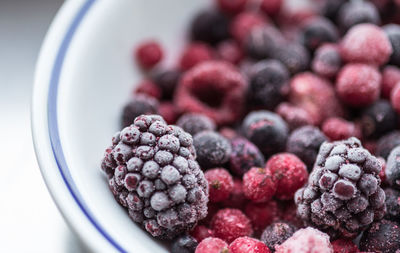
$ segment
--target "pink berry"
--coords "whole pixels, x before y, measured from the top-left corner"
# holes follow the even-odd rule
[[[240,12],[244,10],[248,1],[249,0],[216,0],[218,7],[221,11],[230,14],[235,14]]]
[[[396,111],[399,115],[400,113],[400,82],[396,84],[396,85],[391,92],[391,94],[390,98],[392,106]]]
[[[246,197],[252,201],[258,203],[267,202],[273,197],[275,193],[277,188],[277,184],[270,170],[263,168],[254,167],[244,174],[243,179],[243,190]]]
[[[161,89],[153,82],[149,80],[144,80],[139,83],[134,91],[135,94],[145,94],[152,97],[156,98],[158,101],[161,97]]]
[[[346,34],[343,38],[341,45],[341,54],[343,59],[348,62],[357,63],[362,63],[374,65],[379,66],[387,62],[389,58],[392,53],[392,47],[390,42],[387,36],[381,28],[375,25],[371,24],[360,24],[352,27]]]
[[[187,70],[202,62],[213,59],[213,50],[207,44],[198,42],[197,43],[193,43],[187,46],[183,53],[182,54],[180,61],[180,66],[183,70]]]
[[[252,225],[256,235],[260,235],[263,230],[269,225],[273,222],[277,221],[279,219],[279,215],[278,205],[276,201],[273,200],[265,203],[253,203],[251,202],[246,205],[245,209],[245,213],[252,223]]]
[[[358,107],[368,106],[373,103],[378,99],[380,94],[381,74],[374,67],[364,64],[346,64],[341,70],[338,75],[336,82],[336,90],[338,95],[342,101],[351,106]]]
[[[386,98],[390,98],[390,95],[391,91],[398,82],[400,82],[400,70],[397,66],[388,65],[383,69],[382,74],[382,87],[381,92],[382,90],[382,96]]]
[[[333,253],[358,253],[359,251],[358,247],[354,243],[352,240],[348,239],[338,239],[332,242],[333,249]]]
[[[195,253],[219,253],[228,252],[228,244],[224,241],[218,238],[212,237],[208,237],[200,242],[197,247],[195,251]]]
[[[333,117],[326,120],[322,125],[322,130],[325,135],[332,141],[343,140],[347,139],[353,136],[359,138],[361,138],[361,131],[360,127],[353,123],[337,117]]]
[[[240,237],[236,239],[229,245],[229,253],[270,253],[270,251],[268,247],[262,242],[256,239],[248,237]]]
[[[307,182],[308,176],[307,168],[305,164],[296,156],[292,154],[288,153],[281,153],[273,156],[269,159],[266,165],[266,169],[270,170],[275,179],[277,186],[275,197],[281,200],[286,200],[293,199],[295,192],[300,188]]]
[[[248,35],[250,34],[251,30],[255,28],[255,27],[259,27],[267,23],[266,19],[260,14],[256,12],[248,11],[247,12],[243,12],[236,16],[232,21],[230,28],[231,33],[238,43],[241,44],[245,41]]]
[[[261,2],[260,9],[268,15],[270,16],[274,16],[278,14],[283,4],[283,0],[262,0]]]
[[[205,239],[205,238],[212,237],[213,235],[213,231],[205,226],[203,225],[197,225],[190,233],[191,236],[196,239],[199,243]]]
[[[221,42],[217,47],[217,53],[219,57],[223,60],[224,60],[233,64],[238,64],[242,59],[244,55],[242,50],[240,46],[236,42],[232,40],[228,40],[228,41]]]
[[[228,209],[222,209],[217,212],[214,216],[211,222],[211,228],[214,232],[214,236],[219,238],[229,243],[230,243],[239,237],[246,236],[252,236],[253,230],[249,218],[238,209],[232,209],[226,208]]]
[[[162,102],[159,107],[158,110],[158,114],[162,116],[168,124],[174,124],[179,116],[179,113],[177,109],[173,103],[169,102]]]
[[[149,69],[153,67],[162,60],[163,56],[163,51],[161,47],[157,42],[153,41],[146,41],[139,45],[135,52],[136,59],[139,64],[145,69]]]
[[[209,200],[212,202],[218,202],[226,200],[229,196],[233,189],[234,185],[233,179],[229,172],[226,170],[222,168],[217,168],[215,169],[207,170],[205,173],[205,178],[207,179],[209,188]]]

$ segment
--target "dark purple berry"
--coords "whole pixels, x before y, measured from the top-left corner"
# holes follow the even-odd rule
[[[336,20],[338,13],[341,7],[346,1],[347,0],[326,0],[324,3],[322,10],[323,15],[328,18],[334,21]]]
[[[373,223],[369,229],[363,233],[363,235],[360,241],[360,250],[365,251],[371,252],[392,253],[397,253],[400,248],[400,224],[393,221],[384,220],[377,222]]]
[[[393,49],[392,53],[390,57],[389,63],[399,66],[400,64],[400,25],[396,24],[389,24],[382,27],[384,31],[388,37]]]
[[[194,253],[196,248],[198,244],[197,240],[191,236],[185,234],[174,239],[174,240],[172,243],[171,249],[171,253]]]
[[[340,69],[342,64],[339,47],[333,44],[325,44],[315,50],[314,57],[312,63],[312,70],[316,73],[324,77],[328,78],[332,78],[336,76]]]
[[[274,59],[281,61],[287,68],[292,75],[305,70],[309,68],[310,60],[310,56],[308,51],[303,45],[294,43],[283,43],[278,45],[273,52],[271,56]]]
[[[216,130],[216,125],[214,121],[208,117],[202,114],[192,113],[188,113],[181,116],[176,123],[179,126],[185,131],[189,133],[194,136],[196,134],[202,131],[209,130],[213,131]]]
[[[392,150],[389,155],[387,161],[385,170],[386,180],[390,185],[396,188],[400,188],[400,146],[398,146]]]
[[[229,38],[229,26],[228,19],[222,14],[215,11],[206,10],[199,13],[194,19],[191,25],[191,31],[192,39],[196,41],[202,41],[211,44],[216,44],[228,38]]]
[[[387,219],[395,221],[400,221],[400,191],[390,188],[386,188],[385,191],[386,200],[385,201],[387,209],[387,211],[385,217]]]
[[[343,4],[340,9],[338,15],[337,22],[343,31],[346,31],[353,26],[357,24],[366,23],[371,23],[377,25],[379,25],[381,21],[380,18],[379,13],[375,6],[371,3],[367,1],[350,1],[350,2]]]
[[[165,99],[169,99],[173,96],[175,89],[179,82],[181,76],[181,72],[180,71],[171,69],[172,70],[166,70],[160,71],[154,74],[153,80],[156,85],[161,89],[162,93],[162,97]]]
[[[385,100],[379,100],[372,105],[365,109],[362,115],[362,123],[363,135],[366,137],[378,137],[383,135],[395,129],[397,125],[397,115],[395,111],[389,102]]]
[[[249,56],[255,59],[261,60],[270,57],[272,54],[274,49],[280,44],[285,42],[282,33],[274,27],[269,25],[267,26],[263,26],[252,29],[245,43],[246,50]]]
[[[266,227],[261,236],[261,241],[267,245],[269,249],[273,252],[275,251],[275,246],[277,246],[281,244],[294,234],[297,229],[292,225],[288,223],[280,222],[276,222]]]
[[[332,22],[327,19],[322,17],[314,18],[307,19],[303,25],[301,35],[301,40],[304,46],[311,51],[313,51],[324,43],[329,42],[335,42],[339,39],[339,35],[337,30],[335,26]]]
[[[400,145],[400,131],[393,131],[383,136],[378,140],[376,148],[376,155],[384,158],[387,159],[390,153],[395,147]]]
[[[238,137],[231,140],[232,151],[230,157],[230,169],[236,176],[241,176],[253,167],[264,167],[265,163],[265,160],[262,154],[256,146],[252,143],[246,139],[241,137]]]
[[[122,113],[122,126],[124,127],[128,126],[132,124],[135,118],[143,114],[153,114],[157,113],[158,108],[159,104],[157,100],[155,98],[142,94],[136,94],[125,106]]]

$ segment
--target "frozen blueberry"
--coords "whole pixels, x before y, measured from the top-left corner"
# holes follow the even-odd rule
[[[181,76],[181,71],[172,69],[168,69],[166,70],[159,71],[154,74],[153,80],[156,85],[161,89],[162,93],[162,97],[165,99],[170,99],[172,96],[179,81]]]
[[[291,74],[295,74],[304,70],[308,69],[310,61],[310,56],[308,50],[303,46],[299,44],[293,43],[282,43],[277,46],[273,52],[271,57],[280,61],[286,66]]]
[[[231,140],[232,151],[230,157],[230,169],[235,175],[241,176],[253,167],[263,167],[265,163],[264,157],[258,148],[252,143],[244,138],[238,137]]]
[[[142,94],[138,94],[131,98],[131,99],[125,106],[122,113],[122,126],[124,127],[128,126],[132,124],[135,118],[143,114],[153,114],[157,113],[158,108],[159,104],[157,100],[155,98]]]
[[[388,101],[384,100],[379,100],[369,107],[365,109],[362,115],[362,127],[364,136],[369,137],[378,137],[387,133],[395,129],[397,125],[397,115],[396,113]]]
[[[194,253],[196,248],[198,244],[197,240],[191,236],[185,234],[174,239],[174,240],[172,243],[171,249],[171,253]]]
[[[251,30],[249,35],[245,43],[246,50],[249,56],[255,59],[261,60],[271,56],[274,49],[281,43],[285,41],[282,35],[279,30],[278,30],[272,26],[268,25],[269,26],[262,26]]]
[[[182,128],[185,131],[189,133],[194,136],[196,134],[202,131],[206,130],[210,130],[212,131],[216,129],[216,125],[214,121],[208,117],[202,114],[194,113],[188,113],[183,115],[178,119],[178,120],[176,124]]]
[[[393,131],[387,134],[386,134],[379,139],[377,143],[376,150],[376,155],[382,157],[386,159],[389,155],[389,154],[395,147],[400,145],[400,131]]]
[[[387,161],[385,172],[387,182],[392,186],[396,188],[400,188],[400,146],[398,146],[392,150],[389,155]]]
[[[393,51],[390,57],[389,63],[399,66],[400,64],[400,25],[396,24],[389,24],[382,27],[384,31],[388,37],[392,46]]]
[[[326,2],[325,0],[322,10],[322,12],[324,16],[334,21],[336,20],[338,13],[341,7],[347,0],[327,0]]]
[[[367,1],[350,1],[342,5],[340,9],[337,21],[341,28],[345,31],[351,27],[357,24],[364,23],[370,23],[378,25],[381,23],[379,13],[375,6],[371,3]]]
[[[212,44],[216,44],[221,41],[229,38],[228,19],[222,14],[215,11],[210,10],[206,10],[199,13],[194,19],[191,25],[191,34],[193,40],[203,41]]]
[[[329,20],[322,17],[318,17],[316,18],[311,18],[306,20],[302,27],[301,40],[304,46],[310,50],[313,51],[324,43],[329,42],[335,42],[338,40],[339,36],[338,32],[334,24]]]

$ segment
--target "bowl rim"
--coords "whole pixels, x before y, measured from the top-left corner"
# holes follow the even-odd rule
[[[37,160],[43,177],[47,187],[60,212],[70,227],[86,244],[94,252],[128,252],[116,240],[109,235],[92,214],[81,197],[69,172],[68,166],[65,160],[62,147],[60,142],[57,115],[57,100],[59,80],[63,65],[69,46],[81,23],[97,0],[69,0],[63,4],[53,21],[46,35],[39,54],[35,72],[31,110],[31,120],[32,134]]]

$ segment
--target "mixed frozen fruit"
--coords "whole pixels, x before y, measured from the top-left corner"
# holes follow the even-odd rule
[[[130,218],[156,238],[170,240],[172,253],[270,253],[328,253],[375,252],[400,253],[400,24],[400,1],[392,0],[355,1],[337,0],[302,1],[301,5],[293,5],[290,0],[215,0],[215,8],[204,10],[194,17],[189,28],[190,40],[177,58],[176,64],[168,67],[160,64],[166,55],[161,45],[155,40],[145,41],[136,48],[134,56],[145,77],[136,87],[122,112],[121,131],[116,134],[102,161],[102,169],[108,177],[109,187],[117,202],[126,209]]]

